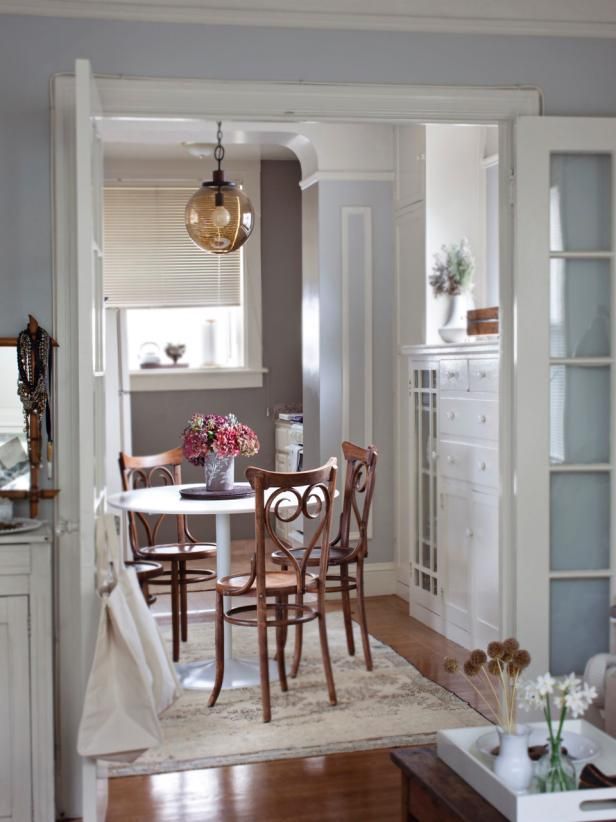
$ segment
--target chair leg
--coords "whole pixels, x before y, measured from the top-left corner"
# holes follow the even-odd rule
[[[263,719],[264,723],[271,721],[271,704],[269,674],[269,663],[267,647],[267,631],[265,603],[259,603],[257,609],[258,631],[259,656]]]
[[[327,684],[330,705],[337,705],[337,700],[329,650],[325,618],[325,602],[324,595],[321,594],[319,598],[319,614],[318,618],[321,650],[323,663]]]
[[[357,575],[356,579],[357,589],[357,600],[358,612],[366,669],[370,672],[373,668],[373,663],[369,640],[364,593],[364,583],[363,560],[359,560],[357,564]]]
[[[215,645],[216,664],[215,675],[215,682],[208,701],[208,707],[214,706],[220,693],[223,681],[224,673],[224,603],[223,596],[217,590],[216,597]]]
[[[295,629],[295,634],[294,655],[290,675],[293,679],[297,677],[300,664],[302,652],[303,638],[303,623],[297,623]],[[296,604],[301,606],[303,602],[303,596],[298,593],[296,599]]]
[[[288,691],[288,686],[286,672],[284,650],[286,629],[286,625],[278,625],[276,628],[276,656],[280,685],[283,692]],[[288,602],[288,595],[284,594],[276,597],[276,617],[277,623],[287,619],[287,609],[283,607]]]
[[[179,580],[180,588],[180,602],[181,624],[181,640],[186,643],[187,639],[188,629],[188,613],[187,590],[187,586],[186,563],[182,560],[179,564],[180,576]]]
[[[348,651],[349,655],[354,656],[355,652],[353,633],[353,626],[351,614],[351,607],[348,575],[348,564],[345,563],[340,566],[340,571],[342,606]]]
[[[171,566],[171,601],[172,623],[172,636],[173,650],[172,654],[174,663],[179,661],[179,650],[180,620],[179,610],[180,610],[178,563],[172,561]]]

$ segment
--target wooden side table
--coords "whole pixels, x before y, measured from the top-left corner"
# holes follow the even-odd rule
[[[401,822],[484,822],[506,822],[506,818],[436,756],[436,745],[431,746],[394,750],[390,756],[395,765],[402,771]]]

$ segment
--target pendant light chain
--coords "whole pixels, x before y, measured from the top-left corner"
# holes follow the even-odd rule
[[[217,121],[217,145],[214,151],[214,157],[218,164],[218,169],[220,172],[223,158],[225,154],[225,150],[222,144],[223,134],[221,126],[222,126],[222,121]]]

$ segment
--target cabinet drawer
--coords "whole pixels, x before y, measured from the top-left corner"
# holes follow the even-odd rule
[[[441,390],[468,391],[468,361],[465,359],[446,359],[439,362],[439,386]]]
[[[439,418],[439,430],[441,435],[469,437],[491,440],[496,440],[498,436],[498,402],[489,400],[449,398],[443,397],[441,400]]]
[[[469,390],[472,392],[497,392],[499,379],[499,361],[496,359],[482,359],[472,360],[469,360]]]
[[[446,440],[442,440],[439,444],[439,471],[441,476],[445,478],[467,481],[470,479],[470,460],[472,457],[472,446],[461,443]]]

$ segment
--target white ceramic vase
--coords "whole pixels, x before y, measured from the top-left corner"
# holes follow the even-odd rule
[[[210,451],[205,458],[204,469],[206,486],[209,491],[231,491],[234,487],[234,457],[221,457]]]
[[[500,728],[498,730],[500,745],[499,753],[495,759],[493,767],[494,772],[501,781],[514,792],[524,792],[529,788],[533,775],[533,765],[528,753],[528,745],[530,729],[527,725],[518,725],[514,732],[507,732]]]
[[[467,335],[467,311],[474,308],[474,301],[471,292],[462,292],[462,293],[451,296],[449,306],[446,322],[439,330],[439,334],[444,342],[453,343],[465,342]]]

